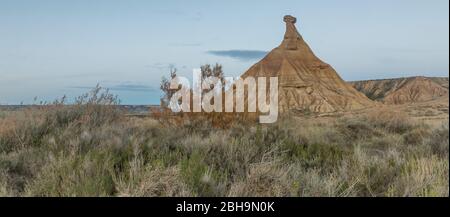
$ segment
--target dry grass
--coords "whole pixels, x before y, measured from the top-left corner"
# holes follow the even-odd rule
[[[288,118],[271,125],[233,124],[228,127],[213,127],[209,121],[199,119],[175,125],[161,123],[153,119],[126,118],[113,106],[116,102],[112,96],[98,92],[79,100],[76,105],[68,106],[58,103],[38,108],[18,114],[5,114],[0,117],[0,196],[7,196],[449,196],[449,144],[448,123],[439,128],[433,129],[426,125],[413,122],[401,114],[384,111],[378,113],[332,119],[327,122]]]

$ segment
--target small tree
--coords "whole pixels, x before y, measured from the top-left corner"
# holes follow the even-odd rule
[[[178,71],[174,68],[170,68],[170,79],[167,78],[163,76],[162,79],[160,86],[160,88],[163,93],[163,94],[160,100],[161,100],[161,107],[166,108],[169,106],[171,97],[175,94],[177,90],[175,89],[171,89],[170,87],[171,79],[173,79],[177,76],[176,72]]]
[[[210,67],[212,66],[208,64],[201,66],[201,79],[203,80],[209,77],[214,77],[218,78],[218,82],[221,82],[222,84],[222,92],[226,91],[225,90],[225,79],[222,67],[223,66],[217,63],[216,63],[214,67]],[[210,87],[210,89],[203,90],[202,93],[204,93],[212,89],[213,87]],[[216,84],[213,84],[214,87]]]
[[[202,79],[204,79],[211,76],[219,78],[219,79],[223,84],[225,79],[224,76],[222,65],[216,63],[214,67],[210,67],[212,66],[208,64],[201,66],[201,73]]]
[[[187,113],[182,112],[175,116],[169,109],[170,101],[172,97],[179,89],[170,89],[170,81],[177,76],[177,70],[171,67],[170,72],[170,79],[163,77],[161,83],[160,88],[163,93],[161,97],[161,104],[162,110],[152,111],[153,116],[158,119],[161,123],[168,124],[179,124],[185,121],[193,121],[197,120],[210,122],[213,126],[218,127],[227,127],[229,126],[240,117],[235,114],[226,114],[213,112],[209,113],[202,112],[200,113],[187,112]],[[220,64],[216,64],[213,66],[207,64],[202,66],[201,67],[201,78],[202,80],[212,76],[217,77],[222,84],[225,84],[225,79],[222,67]],[[224,97],[225,91],[225,85],[222,85],[222,106],[225,105]],[[202,95],[203,94],[211,90],[216,84],[212,84],[210,88],[202,91]],[[191,88],[191,103],[190,107],[193,108],[193,91]],[[214,98],[212,98],[210,103],[214,103]]]

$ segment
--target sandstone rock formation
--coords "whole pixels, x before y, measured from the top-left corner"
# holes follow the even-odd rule
[[[363,93],[368,97],[373,100],[381,101],[387,104],[401,104],[431,101],[443,97],[448,97],[448,78],[438,78],[416,77],[411,77],[407,78],[387,79],[350,82],[355,88]]]
[[[442,86],[443,87],[447,89],[449,89],[449,78],[447,77],[428,77],[428,79],[430,79],[435,82]]]
[[[363,94],[354,89],[351,85],[342,80],[335,70],[328,64],[322,61],[317,57],[306,43],[298,32],[295,26],[296,18],[288,15],[283,18],[286,23],[286,32],[283,40],[280,46],[274,49],[265,57],[261,61],[254,65],[240,77],[245,78],[249,76],[258,77],[274,77],[278,76],[279,84],[279,108],[280,112],[293,111],[306,111],[320,113],[354,110],[364,108],[375,104]]]

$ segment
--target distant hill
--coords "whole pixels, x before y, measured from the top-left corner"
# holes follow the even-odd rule
[[[448,78],[432,77],[423,77],[420,76],[416,77],[398,78],[390,79],[370,80],[349,82],[354,88],[363,93],[370,99],[383,102],[387,104],[401,104],[419,102],[423,102],[438,99],[444,97],[448,97],[449,80]]]

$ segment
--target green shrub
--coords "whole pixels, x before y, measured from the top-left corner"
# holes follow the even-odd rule
[[[185,183],[191,188],[192,192],[195,196],[219,196],[218,191],[219,190],[216,185],[216,180],[218,176],[213,169],[204,163],[201,155],[195,153],[187,158],[181,160],[180,165],[181,171],[181,175]]]

